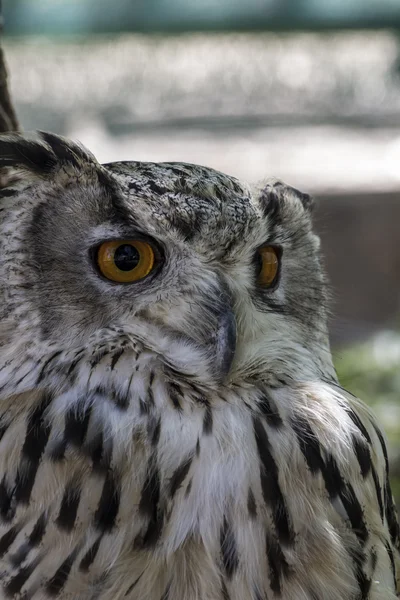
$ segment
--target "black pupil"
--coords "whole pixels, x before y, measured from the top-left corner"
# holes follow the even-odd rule
[[[263,261],[262,256],[260,252],[256,252],[255,259],[254,259],[256,271],[256,276],[259,276],[262,270],[263,265]]]
[[[114,262],[117,268],[123,271],[130,271],[134,269],[138,264],[140,259],[140,255],[137,249],[133,245],[127,244],[122,244],[115,250],[114,257]]]

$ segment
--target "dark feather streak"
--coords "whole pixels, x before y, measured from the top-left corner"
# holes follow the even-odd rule
[[[278,468],[272,454],[270,444],[264,427],[259,419],[253,417],[253,423],[254,431],[258,452],[260,459],[260,475],[262,491],[265,502],[272,510],[274,522],[280,541],[289,544],[294,543],[294,534],[291,526],[287,509],[279,484],[278,472]]]
[[[223,567],[228,578],[230,580],[238,568],[239,560],[234,533],[231,525],[225,516],[220,534],[220,543]]]
[[[104,532],[108,532],[112,530],[115,525],[116,519],[118,513],[120,501],[120,483],[115,475],[111,471],[107,473],[104,483],[100,500],[94,516],[94,524],[96,528]]]
[[[72,567],[76,557],[78,553],[78,548],[75,548],[62,564],[57,570],[56,572],[46,584],[46,591],[48,595],[52,597],[56,597],[61,591],[65,585],[69,576]]]
[[[171,478],[170,483],[170,493],[172,499],[176,493],[183,483],[189,471],[193,458],[192,454],[182,462],[179,466],[174,472]]]

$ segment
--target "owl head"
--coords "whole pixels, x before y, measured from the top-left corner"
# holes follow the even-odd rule
[[[117,162],[101,165],[84,147],[53,134],[40,132],[36,137],[13,134],[0,137],[0,339],[3,360],[10,363],[28,357],[42,367],[54,354],[77,351],[94,354],[109,349],[132,348],[132,369],[138,349],[162,368],[212,387],[259,380],[273,382],[334,377],[326,324],[326,288],[319,258],[319,240],[312,230],[310,197],[276,180],[253,189],[229,176],[206,167],[182,163]]]

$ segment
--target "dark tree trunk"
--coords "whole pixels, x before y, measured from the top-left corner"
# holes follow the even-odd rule
[[[17,118],[11,99],[8,87],[8,78],[3,49],[0,46],[0,133],[19,130],[19,126]],[[1,0],[0,1],[0,32],[3,27],[3,22]]]

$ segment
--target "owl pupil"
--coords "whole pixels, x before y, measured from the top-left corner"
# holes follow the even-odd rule
[[[137,249],[133,245],[127,244],[123,244],[115,250],[114,257],[114,262],[117,268],[123,271],[130,271],[134,269],[138,264],[140,259],[140,255]]]
[[[258,252],[257,252],[254,259],[256,274],[257,278],[260,274],[262,270],[263,264],[263,260],[261,254]]]

